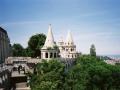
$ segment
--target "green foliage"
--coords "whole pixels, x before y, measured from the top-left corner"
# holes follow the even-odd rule
[[[12,52],[13,56],[17,57],[16,56],[18,57],[19,56],[24,56],[24,47],[23,49],[22,45],[18,44],[13,44],[12,47]]]
[[[46,49],[50,50],[55,49],[55,50],[59,50],[58,46],[56,44],[53,48],[49,47]]]
[[[54,47],[55,50],[58,50],[59,48],[56,44]]]
[[[47,47],[47,50],[52,50],[52,48],[51,47]]]
[[[12,47],[12,50],[13,56],[18,56],[16,57],[21,56],[29,57],[33,57],[42,56],[40,54],[40,50],[41,48],[44,44],[46,37],[44,34],[38,34],[31,36],[28,42],[28,47],[24,49],[22,46],[23,45],[18,44],[14,44]]]
[[[28,47],[24,49],[24,55],[27,57],[33,57],[34,51],[33,51]]]
[[[17,57],[31,57],[32,56],[33,58],[33,53],[34,53],[31,49],[27,47],[28,48],[23,48],[23,46],[17,43],[18,44],[13,44],[12,49],[12,56]]]
[[[69,70],[67,74],[65,79],[65,83],[64,86],[65,90],[85,90],[86,86],[85,86],[87,82],[87,78],[88,76],[87,72],[83,70],[83,69],[80,65],[79,63],[78,65],[76,65]]]
[[[43,45],[44,45],[46,37],[44,34],[38,34],[31,36],[28,42],[28,46],[31,51],[32,55],[32,57],[35,57],[40,56],[40,50]]]
[[[62,90],[64,78],[64,71],[65,65],[57,60],[51,60],[48,62],[44,60],[43,61],[43,62],[38,64],[36,67],[37,72],[36,76],[35,73],[32,77],[31,82],[30,86],[31,85],[32,90]]]
[[[32,77],[31,82],[31,86],[32,90],[120,90],[120,67],[119,65],[115,65],[115,66],[107,64],[98,58],[90,55],[83,55],[76,59],[76,63],[72,67],[67,70],[67,72],[64,71],[65,65],[62,63],[56,60],[52,60],[48,62],[45,60],[41,63],[39,63],[36,67],[37,74],[33,74]]]
[[[68,87],[73,89],[71,90],[120,90],[120,86],[117,84],[120,84],[120,68],[117,66],[115,66],[109,65],[103,62],[103,61],[96,57],[87,55],[88,56],[84,55],[80,57],[79,57],[76,62],[76,64],[77,65],[73,66],[73,68],[69,71],[73,73],[71,74],[67,74],[69,75],[69,79],[68,80],[72,77],[72,82],[75,82],[71,85],[70,86],[68,82],[67,84],[71,87]],[[72,89],[67,89],[70,90]]]

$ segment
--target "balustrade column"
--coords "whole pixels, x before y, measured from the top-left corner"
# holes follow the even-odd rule
[[[50,58],[50,52],[48,52],[48,58]]]

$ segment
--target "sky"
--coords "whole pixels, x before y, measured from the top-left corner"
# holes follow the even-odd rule
[[[90,52],[89,51],[91,44],[95,44],[97,54],[101,55],[120,54],[120,0],[0,0],[0,26],[5,29],[8,33],[10,40],[12,44],[17,43],[19,43],[25,47],[27,47],[27,43],[30,37],[38,33],[42,33],[46,34],[48,30],[48,25],[50,24],[52,25],[54,37],[56,42],[58,42],[62,36],[66,41],[66,36],[68,31],[71,31],[75,43],[77,47],[77,51],[79,51],[86,54]]]

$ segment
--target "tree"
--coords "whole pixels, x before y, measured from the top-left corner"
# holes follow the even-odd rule
[[[44,34],[37,34],[32,36],[31,36],[28,42],[28,47],[32,52],[33,57],[41,56],[40,55],[40,50],[43,45],[44,45],[46,37]]]
[[[86,71],[85,71],[83,67],[82,68],[80,64],[78,64],[74,66],[67,72],[66,78],[65,76],[64,90],[85,90],[86,89],[86,85],[87,81],[88,77],[87,79],[88,75]]]
[[[34,52],[28,47],[24,49],[24,56],[29,57],[33,57]]]
[[[57,60],[52,60],[48,62],[49,61],[45,60],[37,65],[35,71],[36,69],[37,74],[33,74],[31,80],[31,86],[32,90],[120,90],[120,66],[118,65],[111,65],[107,64],[102,60],[99,58],[89,55],[81,55],[78,59],[77,57],[75,64],[70,68],[66,71],[65,70],[65,65]]]
[[[119,90],[120,90],[120,85],[119,87],[120,81],[120,66],[115,66],[107,64],[98,58],[96,57],[94,57],[90,55],[84,55],[80,57],[79,57],[76,62],[76,65],[74,66],[79,65],[81,67],[79,71],[80,72],[85,72],[83,77],[81,78],[84,78],[82,82],[80,83],[85,84],[81,86],[85,86],[83,90],[87,90],[88,90],[89,87],[89,90]],[[78,78],[77,81],[80,77],[81,76],[76,76],[75,79]],[[81,90],[83,89],[78,89],[80,88],[76,89],[77,90]],[[76,74],[77,72],[75,73],[75,70],[73,73]]]
[[[65,65],[59,61],[57,60],[51,60],[48,62],[45,60],[42,61],[44,62],[37,64],[36,68],[37,72],[37,74],[32,75],[32,78],[30,83],[32,90],[63,90],[64,72]]]
[[[90,50],[90,55],[92,56],[96,56],[96,49],[94,45],[95,44],[92,44]]]
[[[16,57],[20,56],[24,56],[24,48],[22,47],[23,46],[17,43],[15,44],[13,44],[12,47],[12,52],[13,56],[17,56]]]

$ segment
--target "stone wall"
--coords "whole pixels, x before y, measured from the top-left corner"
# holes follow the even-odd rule
[[[0,73],[0,90],[10,90],[10,82],[11,72],[9,70],[5,70],[1,72]]]
[[[0,27],[0,64],[5,62],[5,57],[6,59],[9,55],[10,57],[10,41],[7,33],[4,29]]]

